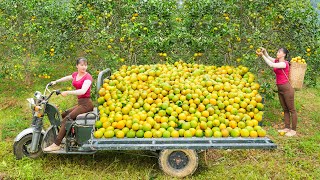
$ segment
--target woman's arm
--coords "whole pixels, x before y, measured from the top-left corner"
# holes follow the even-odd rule
[[[61,82],[68,81],[73,79],[72,76],[73,75],[68,75],[70,76],[66,76],[59,79],[55,81],[52,81],[52,83],[53,85],[59,82]]]
[[[81,95],[85,94],[90,87],[92,83],[91,80],[85,80],[83,84],[81,89],[70,91],[65,91],[61,93],[63,96],[70,94],[73,95]]]
[[[281,62],[275,63],[270,61],[270,59],[263,54],[262,57],[267,64],[271,67],[276,68],[286,68],[286,63],[285,62]]]
[[[275,58],[270,57],[266,49],[264,48],[262,48],[262,52],[265,57],[270,61],[274,63],[275,62]]]

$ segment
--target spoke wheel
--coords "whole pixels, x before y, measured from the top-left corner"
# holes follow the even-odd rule
[[[25,136],[18,141],[14,143],[14,154],[16,157],[16,159],[21,159],[26,156],[27,157],[33,158],[37,158],[43,154],[43,152],[41,148],[41,146],[39,143],[38,151],[33,153],[30,152],[29,149],[31,145],[32,139],[32,134],[29,134]],[[41,136],[40,142],[42,141],[42,137]]]

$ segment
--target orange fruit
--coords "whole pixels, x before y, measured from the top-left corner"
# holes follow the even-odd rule
[[[101,138],[103,136],[103,132],[101,131],[95,131],[94,133],[94,137],[97,138]]]
[[[241,137],[249,137],[250,133],[247,129],[241,129],[240,131]]]
[[[231,136],[234,137],[239,137],[240,135],[240,131],[236,129],[232,129],[230,133]]]
[[[251,132],[250,130],[250,137],[258,137],[258,135],[257,131],[252,130]]]
[[[119,129],[123,129],[125,126],[126,125],[124,121],[119,121],[118,123],[117,121],[116,128]]]
[[[258,103],[262,102],[262,96],[258,94],[255,96],[256,103],[257,102]]]
[[[220,130],[225,129],[226,128],[226,124],[222,123],[219,125]]]
[[[229,122],[229,127],[233,128],[233,130],[236,126],[237,128],[238,123],[237,122],[232,120],[232,121]]]
[[[261,137],[265,137],[266,135],[266,131],[262,129],[258,129],[260,130],[257,130],[258,136]]]
[[[150,126],[152,125],[146,122],[144,123],[143,124],[143,129],[146,133],[146,131],[151,131],[152,126]]]
[[[199,129],[197,129],[195,133],[195,136],[198,137],[203,137],[204,133],[203,134],[203,130]]]
[[[227,129],[226,127],[226,129],[222,129],[221,131],[222,137],[228,137],[229,135],[229,131]]]
[[[120,130],[116,132],[116,137],[119,138],[124,138],[125,134],[123,131]]]
[[[207,118],[207,116],[208,118],[210,114],[209,111],[205,111],[207,110],[203,111],[202,112],[202,116]]]
[[[152,138],[153,135],[151,131],[148,131],[144,132],[144,138]]]
[[[110,138],[114,137],[115,134],[113,130],[107,130],[104,134],[105,139],[106,138]]]
[[[171,137],[176,138],[180,137],[179,136],[179,132],[175,130],[174,129],[171,133]]]

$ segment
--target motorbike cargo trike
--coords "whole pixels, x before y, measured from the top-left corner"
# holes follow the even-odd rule
[[[101,138],[97,139],[93,135],[95,128],[95,123],[99,118],[99,113],[96,107],[92,112],[90,112],[78,115],[76,119],[72,121],[67,121],[66,126],[66,135],[62,143],[62,147],[60,150],[51,152],[43,152],[43,148],[47,147],[53,143],[59,131],[60,122],[62,119],[61,115],[57,107],[49,102],[53,94],[60,95],[60,90],[49,90],[50,82],[46,87],[43,94],[38,91],[34,94],[34,97],[28,99],[32,112],[32,119],[31,126],[17,135],[14,141],[14,154],[18,160],[24,157],[37,158],[45,153],[58,154],[93,154],[98,151],[107,150],[146,150],[155,152],[158,156],[159,164],[160,168],[167,174],[176,177],[184,177],[193,173],[198,168],[198,153],[204,150],[211,149],[275,149],[277,146],[273,141],[266,137],[251,138],[233,137],[222,138],[204,137],[178,138]],[[101,87],[105,79],[111,77],[111,70],[107,69],[99,73],[97,81],[97,90]],[[45,130],[43,120],[46,115],[51,125]]]

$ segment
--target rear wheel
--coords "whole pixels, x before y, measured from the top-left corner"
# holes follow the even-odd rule
[[[159,157],[159,164],[161,169],[167,174],[174,177],[178,177],[181,178],[186,176],[191,175],[194,173],[198,166],[198,155],[196,151],[194,150],[185,149],[179,150],[171,150],[167,149],[161,151]]]
[[[31,145],[32,139],[32,134],[29,134],[25,136],[18,141],[14,143],[14,154],[16,157],[16,159],[22,159],[24,156],[32,158],[37,158],[43,154],[43,152],[41,148],[41,144],[39,142],[38,150],[37,152],[31,153],[29,150]],[[42,137],[41,136],[40,142],[42,141]]]

